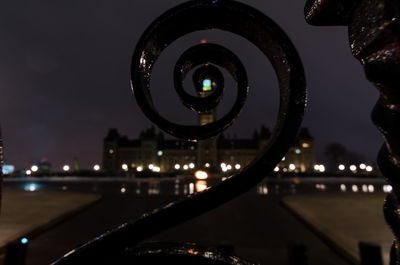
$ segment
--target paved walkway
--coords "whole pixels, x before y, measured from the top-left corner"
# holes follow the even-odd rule
[[[99,200],[101,196],[96,194],[49,191],[35,191],[5,190],[3,193],[2,206],[0,218],[0,249],[4,247],[7,243],[22,237],[32,237],[36,235],[69,216]]]
[[[360,260],[358,246],[358,242],[367,242],[381,245],[384,264],[389,264],[389,252],[393,236],[389,228],[385,222],[382,209],[385,195],[381,193],[373,194],[355,194],[343,193],[328,194],[310,194],[289,196],[283,199],[283,203],[292,211],[310,226],[325,240],[345,256],[354,262],[359,264]]]

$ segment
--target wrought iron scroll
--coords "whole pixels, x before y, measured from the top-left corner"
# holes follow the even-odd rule
[[[306,103],[305,77],[301,61],[296,49],[282,29],[264,14],[253,8],[241,3],[229,0],[194,0],[174,7],[156,19],[144,32],[137,45],[133,56],[131,68],[131,85],[139,107],[148,118],[163,130],[179,138],[194,141],[207,138],[216,135],[233,123],[245,102],[247,91],[247,76],[244,67],[238,58],[229,50],[216,44],[203,44],[192,47],[182,54],[175,67],[174,75],[175,89],[185,106],[198,112],[206,111],[213,108],[218,104],[222,91],[217,90],[208,97],[198,98],[188,95],[182,86],[182,81],[188,72],[198,66],[198,76],[205,73],[212,74],[218,81],[222,90],[223,78],[219,73],[218,67],[225,68],[237,83],[238,89],[236,101],[230,111],[219,120],[202,126],[195,125],[191,126],[176,124],[165,119],[157,110],[152,101],[150,91],[150,82],[152,67],[161,53],[167,46],[180,37],[194,31],[208,29],[218,29],[228,31],[243,37],[259,48],[272,64],[278,78],[280,90],[280,103],[278,120],[272,133],[271,140],[264,150],[252,162],[240,172],[214,187],[144,215],[137,220],[129,221],[114,229],[103,234],[63,257],[55,264],[80,264],[107,263],[114,264],[118,257],[123,256],[126,248],[134,246],[145,239],[218,207],[249,190],[259,183],[280,161],[295,140],[301,123]],[[236,260],[233,264],[239,264],[241,260]],[[205,13],[208,19],[203,19]]]
[[[391,265],[400,265],[400,160],[400,25],[399,21],[400,15],[400,1],[390,0],[331,0],[327,1],[314,0],[306,2],[305,13],[306,20],[311,24],[321,26],[328,25],[347,25],[348,29],[351,51],[364,67],[367,79],[377,87],[380,93],[380,97],[372,112],[372,120],[384,137],[385,142],[378,155],[378,167],[387,180],[393,187],[392,193],[387,196],[384,206],[384,215],[395,236],[391,251],[390,260]]]

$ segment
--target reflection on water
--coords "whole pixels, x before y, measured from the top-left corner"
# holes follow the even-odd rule
[[[28,183],[24,186],[24,190],[26,191],[33,192],[38,190],[39,189],[39,185],[35,183]]]
[[[86,179],[84,182],[77,178],[70,180],[66,178],[56,180],[50,179],[35,179],[31,178],[24,180],[12,180],[6,179],[4,188],[12,188],[12,186],[30,192],[46,190],[55,190],[67,192],[90,192],[113,194],[120,194],[138,196],[155,196],[159,195],[178,196],[183,196],[201,192],[221,182],[221,179],[195,180],[193,176],[192,178],[167,179],[114,179],[110,178],[106,180],[102,179]],[[267,179],[260,183],[256,187],[252,192],[257,195],[279,195],[283,196],[298,193],[352,193],[367,194],[380,192],[389,193],[393,190],[392,186],[379,179],[345,179],[341,178],[333,179],[326,179],[320,178],[316,179],[296,178],[291,179]]]
[[[159,183],[161,182],[157,181],[153,181],[155,182],[150,182],[148,187],[147,194],[150,195],[156,195],[160,194],[160,190]]]
[[[267,195],[268,193],[268,189],[267,184],[264,183],[257,186],[257,194],[262,195]]]
[[[201,180],[200,180],[196,182],[196,191],[199,192],[200,192],[207,189],[208,188],[207,185],[207,181]]]
[[[189,186],[189,194],[193,194],[194,192],[194,183],[190,183]]]

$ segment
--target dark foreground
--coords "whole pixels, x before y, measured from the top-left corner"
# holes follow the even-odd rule
[[[299,220],[281,206],[280,197],[296,192],[321,192],[321,185],[317,189],[315,183],[303,186],[289,182],[279,185],[266,183],[217,209],[148,240],[149,241],[178,242],[194,242],[201,245],[212,247],[233,247],[233,253],[245,259],[263,264],[288,264],[288,245],[295,243],[300,243],[306,245],[309,264],[339,265],[348,263],[337,255],[316,236]],[[204,187],[204,182],[177,181],[173,180],[164,182],[152,181],[142,181],[140,184],[136,181],[66,181],[38,182],[38,188],[65,191],[82,191],[100,193],[103,197],[100,201],[90,208],[62,222],[51,229],[32,239],[29,244],[27,265],[48,264],[54,261],[70,250],[89,240],[103,232],[116,226],[129,219],[134,219],[145,213],[172,201],[182,198],[186,195]],[[24,187],[27,182],[6,182],[5,188],[15,189]],[[328,184],[324,189],[331,189]]]

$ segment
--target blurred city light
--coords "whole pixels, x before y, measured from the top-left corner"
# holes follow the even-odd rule
[[[69,171],[70,169],[69,165],[64,165],[63,168],[64,171]]]
[[[37,165],[33,165],[31,168],[32,173],[33,172],[37,172],[39,168],[38,167]]]
[[[178,170],[180,169],[180,165],[179,164],[175,164],[174,167],[177,171]]]
[[[368,172],[370,172],[374,169],[370,166],[366,166],[366,171]]]
[[[196,178],[196,179],[203,180],[208,178],[208,173],[204,171],[200,170],[199,170],[194,173],[194,174]]]
[[[235,167],[235,169],[239,170],[241,167],[241,165],[240,164],[236,164]]]
[[[366,165],[363,163],[359,165],[359,168],[363,170],[366,169]]]
[[[26,170],[25,174],[26,172],[26,175],[31,175],[32,171],[30,170]]]
[[[30,191],[32,192],[38,190],[39,186],[37,184],[33,183],[28,183],[24,186],[24,190],[26,191]]]
[[[127,171],[128,169],[128,165],[126,164],[122,164],[122,166],[121,166],[124,171]]]
[[[99,171],[100,170],[100,166],[96,164],[96,166],[95,164],[93,168],[95,171]]]
[[[139,172],[143,171],[143,167],[139,166],[135,169]]]
[[[203,191],[207,189],[207,182],[203,180],[198,180],[200,181],[196,181],[196,191],[199,192]]]
[[[358,168],[354,165],[351,165],[350,168],[351,171],[356,171],[357,169]]]
[[[341,171],[345,170],[345,166],[342,164],[341,163],[338,167],[340,171],[341,169]]]

